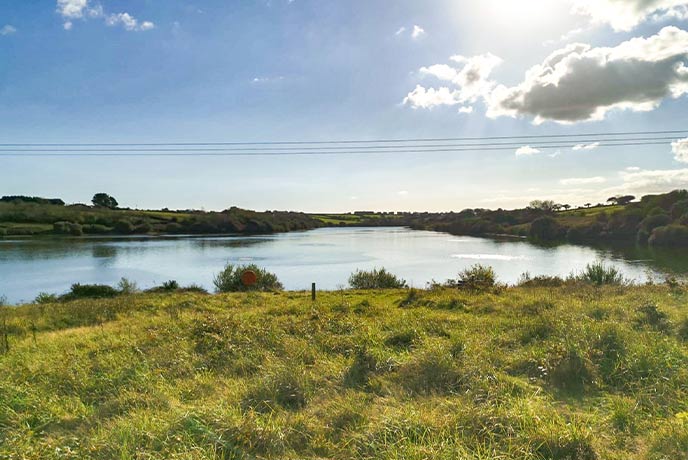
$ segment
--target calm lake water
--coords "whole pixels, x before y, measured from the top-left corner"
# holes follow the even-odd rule
[[[682,276],[688,273],[688,253],[675,251],[658,252],[633,248],[617,249],[564,245],[553,247],[542,247],[518,240],[502,241],[396,228],[329,228],[310,231],[263,236],[227,236],[136,238],[82,238],[0,239],[0,296],[4,295],[12,303],[31,301],[39,292],[64,293],[74,282],[115,284],[123,277],[133,280],[142,288],[152,287],[173,278],[183,285],[195,283],[211,289],[213,275],[227,263],[255,263],[275,272],[288,290],[310,289],[311,282],[316,282],[319,289],[336,289],[345,285],[351,271],[384,266],[416,287],[424,287],[427,282],[455,277],[461,269],[479,263],[493,266],[502,282],[515,283],[522,273],[562,275],[581,270],[590,262],[600,260],[620,268],[626,277],[639,281],[652,277],[660,279],[667,274]]]

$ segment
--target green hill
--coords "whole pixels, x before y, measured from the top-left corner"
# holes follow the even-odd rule
[[[502,288],[480,294],[454,289],[320,293],[317,302],[311,302],[309,293],[203,295],[190,293],[132,295],[114,298],[0,309],[0,458],[15,459],[250,459],[352,459],[682,459],[688,451],[688,294],[679,286],[596,287],[577,285],[554,288],[522,287]]]

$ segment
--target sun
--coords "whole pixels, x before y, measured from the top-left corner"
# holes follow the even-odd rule
[[[550,24],[570,15],[571,2],[567,0],[482,0],[473,4],[478,11],[474,11],[479,21],[511,30],[526,30],[531,27]]]

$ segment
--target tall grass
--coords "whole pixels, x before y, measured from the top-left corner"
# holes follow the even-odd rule
[[[414,291],[414,300],[406,302],[409,290],[321,292],[315,304],[308,293],[237,293],[212,295],[173,291],[0,309],[9,346],[0,357],[0,458],[187,459],[345,459],[500,459],[505,460],[682,459],[685,455],[688,436],[685,383],[688,379],[688,320],[684,296],[666,286],[597,286],[580,282],[574,288],[533,285],[482,291],[440,288]]]

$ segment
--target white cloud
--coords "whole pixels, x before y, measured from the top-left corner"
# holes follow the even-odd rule
[[[472,106],[463,106],[458,109],[459,113],[464,114],[469,114],[473,113],[474,109]]]
[[[626,170],[624,171],[633,172],[639,171],[642,169],[638,167],[628,167],[624,169]]]
[[[683,139],[672,142],[672,151],[674,155],[676,160],[680,162],[688,163],[688,138]]]
[[[535,148],[533,148],[529,146],[522,146],[515,151],[516,156],[523,156],[537,154],[541,152],[541,151]]]
[[[688,188],[688,169],[677,169],[675,170],[625,170],[620,172],[620,176],[622,180],[621,185],[603,190],[603,194],[611,196],[618,194],[628,194],[639,195],[655,193],[663,193],[671,190]]]
[[[404,101],[405,105],[410,103],[414,108],[427,108],[437,105],[453,105],[459,103],[473,103],[482,97],[486,97],[495,85],[489,78],[491,73],[503,60],[489,53],[468,58],[458,55],[449,58],[458,66],[452,66],[445,64],[437,64],[426,67],[422,67],[419,71],[421,75],[434,77],[442,81],[449,82],[457,88],[453,90],[447,87],[442,87],[438,89],[431,88],[427,89],[418,85],[414,91],[408,94]],[[436,102],[431,105],[414,104],[416,100],[427,101],[431,99]]]
[[[586,150],[593,150],[599,147],[600,143],[598,142],[593,142],[595,143],[587,144],[578,144],[571,148],[575,151]]]
[[[17,29],[13,26],[8,24],[0,28],[0,36],[4,36],[11,35],[17,32]]]
[[[515,87],[497,86],[487,98],[488,116],[494,118],[500,116],[533,116],[536,124],[546,121],[569,123],[603,119],[610,110],[650,111],[658,107],[663,99],[669,97],[677,98],[688,92],[688,32],[669,25],[650,38],[634,38],[612,48],[595,48],[585,44],[572,44],[551,54],[542,64],[535,66],[528,71],[523,82]]]
[[[140,21],[128,13],[106,14],[102,6],[98,3],[92,3],[91,0],[57,0],[57,13],[61,15],[64,20],[63,26],[65,30],[72,30],[75,19],[85,20],[89,18],[102,18],[107,26],[113,26],[122,25],[126,31],[144,31],[153,29],[156,25],[150,21]]]
[[[152,29],[155,27],[153,23],[148,21],[140,22],[129,14],[127,13],[119,13],[110,15],[105,19],[106,25],[111,26],[122,25],[126,30],[131,31],[143,31]]]
[[[455,105],[460,102],[458,93],[446,87],[441,87],[437,89],[433,88],[428,89],[418,84],[415,89],[406,96],[403,102],[405,105],[409,105],[413,108],[416,109],[420,108],[427,109],[443,105]]]
[[[406,30],[406,27],[403,26],[399,28],[395,33],[396,36],[402,35]]]
[[[402,190],[403,191],[399,191],[396,193],[400,196],[406,196],[410,193],[408,191]]]
[[[561,185],[582,185],[597,184],[606,183],[606,177],[596,176],[598,177],[578,178],[571,178],[563,179],[559,181]]]
[[[615,31],[628,31],[650,17],[674,16],[685,12],[684,8],[688,1],[684,0],[575,0],[573,11],[579,14],[587,15],[595,22],[609,24]]]
[[[57,10],[59,14],[65,18],[72,18],[74,19],[83,17],[85,11],[88,8],[89,0],[57,0]]]
[[[421,27],[417,25],[414,25],[411,35],[413,39],[418,39],[426,35],[426,31]]]

